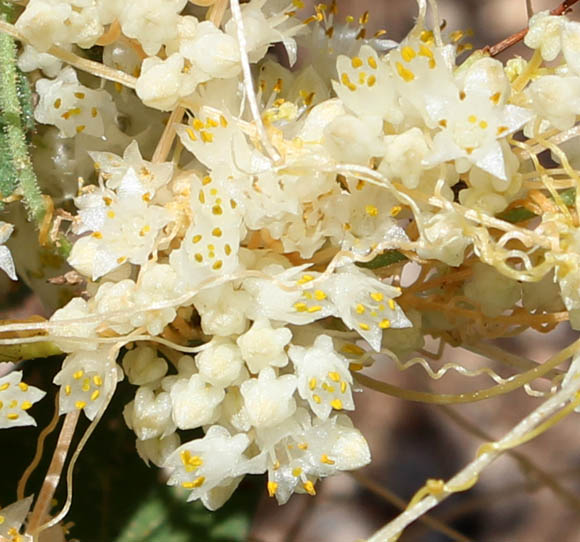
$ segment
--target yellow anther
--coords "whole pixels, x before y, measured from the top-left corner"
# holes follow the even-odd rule
[[[103,382],[102,378],[98,375],[94,375],[93,378],[93,382],[95,386],[100,387],[103,383]]]
[[[317,379],[315,377],[311,377],[309,381],[309,386],[310,390],[314,390],[316,387],[317,383]]]
[[[79,380],[83,377],[84,373],[84,371],[82,370],[78,370],[72,375],[75,380]]]
[[[302,484],[305,490],[309,495],[314,496],[316,495],[316,491],[315,490],[314,485],[311,481],[307,481]]]
[[[354,91],[356,90],[356,86],[351,82],[349,77],[347,73],[346,72],[341,75],[341,81],[349,90]]]
[[[406,62],[410,62],[416,57],[416,53],[414,49],[412,47],[408,46],[404,46],[401,51],[401,56]]]
[[[364,323],[360,322],[362,323],[359,323],[359,326],[361,330],[366,331],[370,330],[370,326],[368,324]]]
[[[332,465],[336,464],[335,463],[335,461],[330,459],[327,454],[322,454],[321,457],[320,461],[325,464]]]
[[[65,385],[64,389],[65,393],[65,395],[69,396],[70,395],[72,390],[70,385]]]
[[[272,481],[268,481],[267,486],[268,493],[270,497],[274,497],[278,487],[278,483]]]
[[[484,120],[482,120],[481,122],[480,120],[479,127],[482,129],[486,129],[488,127],[488,123]]]
[[[496,105],[499,104],[500,99],[501,97],[501,93],[499,92],[497,92],[490,96],[490,101]]]
[[[432,59],[434,56],[433,51],[428,47],[422,44],[421,44],[419,48],[419,55],[422,56]]]
[[[359,24],[363,25],[368,23],[369,19],[369,11],[365,11],[359,18]]]
[[[19,414],[15,413],[10,413],[5,417],[10,420],[17,420],[19,418]]]
[[[347,15],[345,18],[345,22],[348,24],[354,22],[354,17],[350,15]]]
[[[10,383],[7,382],[1,385],[0,386],[0,391],[4,391],[10,387]]]
[[[468,155],[471,155],[475,149],[474,147],[465,147],[465,150]]]
[[[31,408],[32,407],[32,403],[29,401],[23,401],[21,404],[21,409],[23,410],[27,410]]]
[[[363,62],[361,58],[359,57],[353,57],[351,61],[351,64],[353,68],[360,68],[363,64]]]
[[[147,192],[142,195],[142,200],[145,202],[149,203],[151,200],[151,194],[148,192]]]
[[[377,207],[369,204],[365,206],[365,211],[367,215],[375,217],[378,216],[379,212]]]
[[[388,305],[391,310],[395,310],[396,305],[393,299],[391,299],[388,301]]]
[[[193,122],[193,127],[198,131],[204,128],[204,124],[199,118],[195,118]]]
[[[359,73],[359,77],[358,81],[359,85],[363,85],[365,83],[366,79],[366,72],[362,71],[360,72]]]
[[[299,312],[304,312],[308,310],[306,303],[302,302],[298,302],[294,304],[294,306],[295,310]]]
[[[280,462],[276,460],[273,465],[273,470],[278,470],[280,467]]]
[[[361,304],[357,304],[356,308],[355,309],[358,314],[362,314],[365,312],[366,308]]]
[[[376,77],[373,75],[371,75],[367,80],[367,85],[370,87],[374,86],[376,83]]]
[[[445,119],[441,119],[443,120],[440,120],[438,124],[442,127],[445,128],[447,127],[447,120]]]
[[[225,116],[224,115],[220,115],[220,122],[221,126],[225,128],[226,127],[228,126],[228,122]]]
[[[322,308],[320,305],[316,305],[312,306],[307,309],[309,313],[313,313],[318,312],[323,309]]]
[[[308,444],[306,443],[299,443],[298,445],[297,443],[297,448],[299,448],[301,450],[307,450],[308,448]]]
[[[372,292],[371,294],[370,292],[370,296],[374,301],[378,302],[381,302],[384,298],[384,294],[380,292]]]
[[[213,142],[213,134],[210,132],[203,130],[200,133],[201,138],[204,143],[209,143]]]
[[[222,236],[223,232],[222,231],[219,227],[217,227],[212,230],[212,234],[214,237],[218,237],[218,238]]]
[[[84,125],[78,125],[75,129],[76,133],[79,134],[83,132],[86,128],[86,126]]]
[[[76,92],[75,91],[74,96],[79,99],[84,99],[85,97],[85,93],[80,92]]]
[[[504,126],[499,126],[497,129],[497,134],[498,136],[501,135],[509,130],[508,127]]]
[[[228,244],[227,243],[224,247],[224,251],[227,256],[229,256],[231,254],[232,250],[231,246]]]
[[[349,370],[354,371],[352,372],[361,371],[364,367],[362,364],[358,363],[350,363],[349,366]]]
[[[335,382],[340,382],[340,375],[339,373],[335,371],[330,371],[332,372],[328,372],[328,375],[331,380]]]
[[[466,98],[466,94],[463,90],[459,92],[459,96],[460,100],[464,101],[463,100]]]
[[[112,203],[112,199],[109,197],[103,197],[103,200],[106,206],[110,206]]]
[[[391,323],[390,320],[386,319],[384,319],[379,323],[379,327],[382,329],[387,329],[391,327]]]
[[[91,116],[92,118],[96,118],[98,114],[98,111],[96,107],[92,107],[91,110]]]
[[[343,394],[347,391],[347,388],[348,386],[346,381],[342,381],[340,385],[340,389]]]
[[[25,392],[28,391],[29,387],[25,382],[20,382],[18,385],[21,391]]]
[[[209,128],[214,128],[219,126],[219,123],[215,120],[211,118],[208,118],[206,121],[206,127]]]
[[[194,132],[191,128],[187,128],[186,131],[187,134],[190,140],[195,141],[198,139]]]
[[[107,212],[107,216],[112,219],[116,216],[114,211],[110,210]]]
[[[369,56],[367,59],[367,62],[369,66],[373,69],[377,69],[378,66],[376,60],[373,56]]]
[[[93,401],[95,401],[100,395],[100,390],[97,389],[96,391],[95,389],[91,395],[90,399]]]
[[[87,392],[89,391],[91,387],[89,378],[85,378],[83,382],[81,388],[83,392]]]
[[[139,235],[142,237],[149,233],[151,229],[149,225],[146,225],[140,230]]]
[[[314,394],[312,397],[315,403],[319,404],[321,403],[321,399],[319,395]]]
[[[326,293],[324,291],[320,290],[315,290],[314,295],[315,298],[320,301],[326,299],[327,297]]]
[[[420,35],[420,40],[424,43],[433,44],[434,42],[434,35],[432,31],[424,30],[423,30]]]
[[[14,399],[9,403],[8,408],[13,409],[17,407],[18,405],[18,401],[15,399]]]
[[[398,216],[402,210],[402,206],[396,205],[391,208],[390,213],[391,216],[394,217]]]
[[[54,108],[59,109],[62,103],[62,102],[61,98],[57,98],[54,102],[53,104]]]
[[[223,214],[223,210],[221,206],[219,205],[214,205],[212,208],[212,212],[214,215],[218,215],[218,216]]]
[[[342,410],[343,406],[342,401],[339,399],[333,399],[330,404],[331,404],[332,408],[336,410]]]
[[[222,268],[223,264],[222,260],[218,260],[213,264],[212,268],[215,270],[218,270]]]
[[[292,471],[292,475],[296,477],[299,477],[302,473],[303,472],[302,468],[298,467],[295,467]]]
[[[325,381],[321,386],[323,390],[331,394],[335,392],[335,387],[328,385]]]
[[[76,401],[75,403],[75,407],[80,410],[86,407],[87,403],[83,401]]]
[[[120,258],[116,258],[118,259],[116,260],[118,264],[121,264],[125,262],[127,258],[125,257],[118,257]]]
[[[359,356],[364,354],[365,351],[360,347],[355,344],[351,343],[347,343],[342,346],[341,350],[345,353],[351,354]]]
[[[468,121],[471,123],[476,123],[477,121],[477,117],[475,115],[471,115],[468,117]]]
[[[296,282],[299,284],[304,284],[314,280],[314,277],[311,275],[306,274],[302,276],[303,277]]]
[[[453,41],[455,43],[461,40],[465,35],[464,31],[460,30],[456,30],[452,32],[451,31],[450,37],[451,41]]]
[[[200,253],[196,253],[194,256],[195,260],[199,263],[201,263],[203,260],[203,255]]]

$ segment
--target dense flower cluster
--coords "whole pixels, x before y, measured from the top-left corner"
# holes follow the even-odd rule
[[[90,151],[96,182],[79,189],[71,232],[75,237],[68,263],[86,279],[86,295],[76,297],[50,317],[50,337],[67,355],[58,376],[60,413],[82,410],[91,421],[101,415],[123,376],[138,389],[123,414],[136,439],[141,458],[170,471],[169,483],[183,487],[212,510],[224,504],[246,474],[268,473],[267,491],[284,504],[294,492],[314,494],[316,481],[340,471],[359,468],[370,461],[369,447],[346,413],[355,409],[355,372],[373,362],[373,353],[388,352],[394,357],[421,347],[423,334],[447,333],[456,340],[474,331],[447,313],[434,316],[446,299],[405,305],[399,270],[372,264],[396,250],[444,275],[469,260],[470,275],[454,294],[491,320],[520,305],[537,314],[561,309],[553,303],[560,296],[576,327],[580,326],[580,255],[578,229],[556,189],[574,186],[578,178],[565,155],[545,138],[573,126],[580,112],[580,24],[540,12],[532,20],[525,44],[537,51],[530,62],[519,59],[504,64],[479,51],[460,64],[460,33],[444,36],[425,27],[425,2],[420,0],[417,23],[401,44],[364,34],[365,18],[339,26],[335,6],[317,5],[315,15],[303,21],[301,0],[252,0],[214,17],[222,2],[215,2],[204,20],[206,1],[29,0],[15,26],[28,42],[20,59],[21,69],[45,72],[37,81],[36,121],[56,127],[59,141],[76,136],[77,152]],[[98,87],[47,53],[53,44],[63,48],[101,46],[104,66],[134,75],[136,95],[108,84]],[[554,199],[534,231],[497,218],[525,198],[531,182],[541,189],[544,181]],[[178,108],[186,111],[186,121],[174,115],[162,138],[175,131],[178,138],[174,158],[142,158],[156,133],[139,128],[141,117]],[[530,158],[534,144],[551,149],[573,184],[546,180]],[[11,254],[0,245],[0,267],[15,279]],[[205,436],[181,443],[180,431],[199,428]],[[20,409],[41,398],[38,391],[29,391]],[[544,279],[546,288],[529,288],[520,282]],[[11,234],[11,226],[0,222],[0,243]],[[283,43],[285,54],[268,54],[274,43]],[[16,426],[27,420],[26,413],[10,414]],[[542,60],[563,62],[538,71]],[[0,388],[16,385],[16,372]],[[517,132],[525,134],[528,143],[512,137]],[[309,63],[293,64],[302,53]]]

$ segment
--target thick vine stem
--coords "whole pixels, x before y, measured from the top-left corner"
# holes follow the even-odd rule
[[[477,457],[447,482],[432,483],[427,485],[417,493],[418,498],[414,499],[406,511],[401,514],[370,537],[366,542],[395,542],[406,527],[429,510],[433,508],[453,493],[469,489],[477,480],[481,472],[505,451],[526,440],[527,435],[537,436],[535,430],[553,415],[561,411],[563,406],[576,397],[580,388],[580,379],[576,378],[567,388],[563,389],[536,409],[519,423],[500,440],[485,447]],[[578,347],[577,342],[570,346]],[[549,427],[541,427],[545,430]]]
[[[18,95],[18,82],[19,76],[16,65],[17,57],[17,47],[13,39],[8,34],[0,33],[0,87],[2,91],[0,95],[0,112],[8,156],[2,156],[2,159],[10,161],[16,179],[29,215],[29,219],[40,225],[45,213],[45,205],[28,152],[28,146],[21,118],[21,107]],[[0,6],[0,25],[6,25],[11,9],[2,2]]]

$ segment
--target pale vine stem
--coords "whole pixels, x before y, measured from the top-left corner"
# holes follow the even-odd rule
[[[470,489],[477,481],[481,472],[504,452],[533,438],[561,419],[565,415],[571,413],[578,404],[578,399],[569,403],[578,393],[580,386],[580,378],[576,378],[565,388],[560,391],[541,405],[519,423],[500,440],[483,446],[475,459],[447,482],[443,483],[438,481],[430,487],[437,488],[429,490],[428,484],[417,493],[415,497],[426,496],[413,499],[406,511],[401,514],[370,537],[366,542],[395,542],[406,527],[429,510],[433,508],[452,494]],[[562,362],[576,352],[580,346],[579,339],[555,356]],[[562,408],[566,403],[570,404]]]

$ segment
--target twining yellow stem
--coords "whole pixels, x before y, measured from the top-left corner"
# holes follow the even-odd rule
[[[508,393],[523,386],[548,373],[574,354],[580,347],[580,339],[555,355],[546,362],[516,376],[507,382],[473,392],[458,394],[437,394],[405,389],[375,379],[363,374],[356,374],[355,379],[361,384],[369,388],[391,396],[422,403],[441,404],[455,404],[476,402]]]
[[[76,410],[66,415],[48,471],[33,510],[27,526],[28,533],[34,536],[48,513],[53,496],[58,485],[68,452],[75,430],[80,413],[80,410]]]

